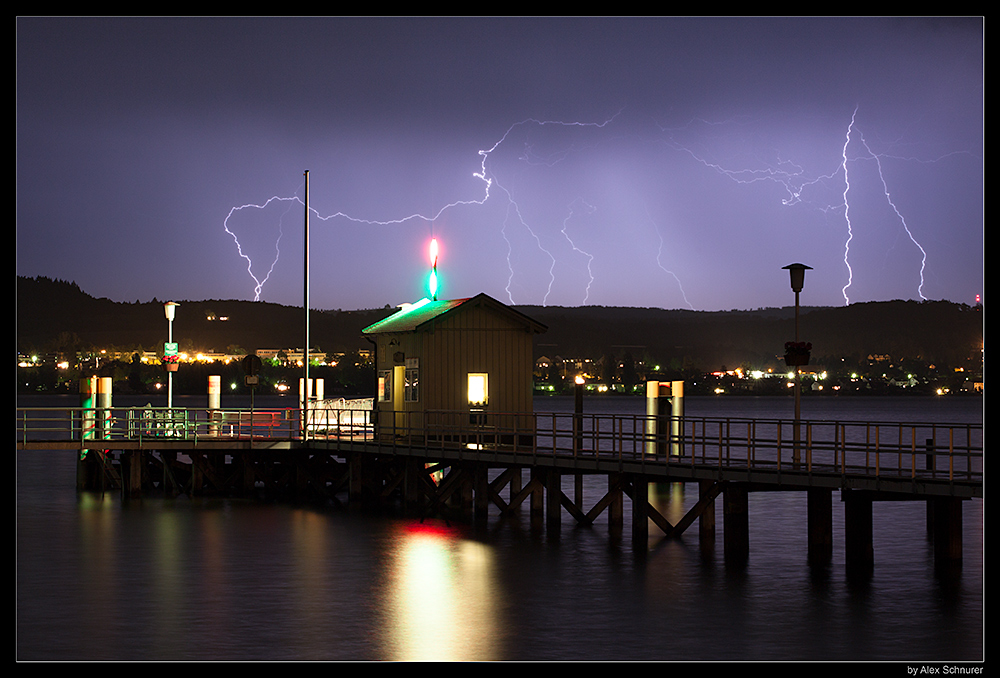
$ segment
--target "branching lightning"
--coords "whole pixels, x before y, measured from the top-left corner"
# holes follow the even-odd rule
[[[487,183],[487,190],[495,182],[508,198],[508,207],[501,232],[507,245],[508,280],[505,290],[511,303],[514,303],[513,294],[511,289],[515,273],[512,261],[512,246],[507,234],[507,223],[512,213],[516,215],[519,222],[527,231],[538,247],[550,260],[548,285],[541,305],[546,306],[555,281],[555,271],[556,260],[554,256],[543,244],[539,236],[524,218],[511,192],[497,181],[495,174],[489,172],[487,166],[489,157],[507,138],[514,129],[523,125],[532,124],[537,126],[590,127],[602,128],[610,124],[622,111],[618,111],[615,115],[601,123],[570,122],[549,120],[543,121],[530,118],[511,125],[504,134],[490,149],[478,151],[482,158],[481,171],[474,175]],[[554,157],[542,163],[551,166],[565,158],[568,151],[564,149]],[[584,299],[589,297],[589,283]],[[527,152],[522,159],[527,157]]]
[[[478,168],[471,175],[483,183],[481,197],[449,202],[432,214],[416,213],[388,220],[363,218],[340,212],[324,216],[311,207],[309,212],[322,222],[339,219],[362,226],[393,226],[416,221],[433,224],[449,210],[462,206],[483,206],[492,199],[506,204],[497,230],[506,244],[507,281],[504,288],[510,303],[515,303],[515,279],[521,274],[515,249],[527,242],[516,234],[520,229],[547,260],[547,283],[540,303],[547,306],[556,283],[557,251],[568,243],[568,252],[585,260],[587,275],[582,304],[587,304],[596,286],[594,271],[595,254],[580,247],[572,234],[571,219],[583,213],[592,214],[597,208],[579,197],[568,204],[559,228],[556,216],[542,217],[524,191],[518,188],[517,167],[554,168],[586,145],[578,139],[553,150],[539,153],[539,140],[523,136],[524,149],[519,153],[496,156],[501,148],[516,142],[515,132],[520,129],[569,128],[606,128],[620,115],[621,111],[602,122],[579,122],[526,118],[509,126],[491,146],[479,150]],[[910,240],[920,253],[918,296],[926,300],[924,290],[928,253],[915,236],[890,188],[882,158],[889,157],[873,150],[858,127],[858,107],[854,108],[838,151],[833,143],[827,153],[825,173],[808,172],[804,163],[773,151],[767,160],[754,154],[751,167],[712,159],[711,146],[683,142],[685,132],[691,133],[695,123],[709,125],[713,124],[693,118],[686,126],[671,128],[660,127],[655,141],[741,186],[769,183],[780,187],[780,204],[786,207],[804,207],[827,214],[842,214],[846,233],[843,240],[843,261],[847,277],[841,291],[845,304],[852,303],[848,293],[854,283],[855,236],[866,219],[853,203],[863,185],[852,171],[857,162],[875,160],[884,197]],[[254,300],[258,300],[278,263],[282,233],[281,219],[273,257],[266,275],[259,276],[230,223],[236,213],[248,209],[262,210],[276,202],[304,205],[301,197],[273,197],[262,204],[247,204],[232,208],[224,221],[224,230],[232,237],[254,283]],[[660,241],[655,260],[658,268],[674,278],[687,308],[694,309],[677,274],[664,265],[668,239],[651,217],[647,204],[642,206]],[[628,221],[619,221],[608,229],[628,228]],[[541,260],[534,260],[541,272]]]
[[[920,283],[918,287],[918,294],[922,300],[928,299],[923,295],[924,277],[924,273],[926,265],[927,255],[925,250],[915,238],[908,226],[905,219],[893,201],[884,175],[880,157],[873,152],[865,140],[863,134],[859,132],[859,137],[865,148],[876,162],[880,178],[887,201],[899,219],[902,226],[910,240],[917,248],[921,252],[920,279]]]
[[[916,239],[899,209],[891,197],[879,154],[874,153],[856,126],[858,107],[852,113],[841,150],[839,167],[832,172],[811,178],[805,172],[802,166],[792,161],[779,158],[776,164],[754,169],[750,168],[731,169],[712,161],[670,138],[665,142],[677,150],[685,153],[697,162],[740,184],[746,185],[762,182],[770,182],[780,184],[788,194],[781,201],[784,206],[791,206],[806,202],[802,194],[809,188],[828,181],[835,180],[842,171],[843,178],[842,202],[838,205],[808,204],[826,213],[843,210],[847,233],[845,238],[843,259],[846,270],[847,280],[841,291],[846,304],[851,303],[847,291],[853,285],[854,272],[850,261],[855,225],[852,221],[850,197],[852,187],[849,164],[861,159],[872,159],[876,161],[883,192],[888,203],[895,213],[908,237],[921,253],[921,260],[919,272],[920,282],[917,289],[918,296],[922,299],[927,299],[923,292],[927,253]],[[867,156],[849,157],[848,153],[855,131],[866,152]],[[672,131],[661,127],[662,132]]]
[[[649,213],[648,206],[644,206],[647,218],[653,226],[659,238],[659,245],[656,258],[656,262],[660,269],[672,276],[676,282],[686,305],[692,310],[695,310],[687,297],[682,284],[680,280],[676,274],[664,266],[661,259],[664,245],[664,240],[662,234]]]
[[[569,212],[563,222],[563,226],[561,232],[569,243],[573,251],[578,252],[587,258],[587,268],[589,279],[586,287],[583,302],[585,306],[589,298],[590,289],[594,281],[594,278],[592,269],[593,255],[577,247],[567,232],[568,224],[574,213],[573,206],[576,202],[580,202],[587,213],[592,214],[597,208],[581,200],[577,200],[566,207]]]
[[[845,242],[843,259],[848,273],[848,280],[841,291],[847,305],[850,303],[847,290],[851,285],[853,280],[853,272],[849,262],[850,244],[853,238],[853,234],[852,225],[850,219],[850,204],[848,200],[848,194],[850,190],[847,150],[851,140],[851,134],[855,121],[857,108],[852,115],[851,122],[847,131],[842,151],[842,166],[844,174],[844,185],[843,198],[844,214],[847,227],[847,238]]]
[[[494,183],[506,195],[508,203],[501,233],[508,245],[507,260],[509,274],[506,289],[510,302],[514,303],[512,286],[515,273],[512,261],[512,246],[507,233],[508,222],[513,214],[535,242],[538,249],[550,259],[549,282],[543,300],[543,305],[547,304],[555,279],[555,257],[543,244],[539,235],[527,222],[510,190],[501,185],[489,167],[490,156],[505,142],[514,129],[524,125],[602,128],[611,123],[620,112],[600,123],[558,121],[529,118],[511,125],[491,147],[478,152],[481,158],[479,171],[472,174],[484,183],[484,196],[477,200],[459,200],[446,204],[431,216],[418,213],[392,220],[377,220],[360,218],[341,212],[326,216],[321,215],[312,207],[309,212],[322,221],[341,218],[356,224],[376,226],[387,226],[401,224],[416,220],[432,223],[449,210],[458,206],[469,205],[483,205],[489,200]],[[274,196],[262,205],[250,204],[232,208],[224,223],[224,229],[233,239],[237,246],[238,255],[247,261],[247,270],[255,284],[255,300],[259,300],[261,291],[278,261],[278,251],[276,242],[276,255],[267,276],[260,280],[254,273],[252,260],[244,251],[237,236],[229,227],[229,220],[236,212],[249,208],[263,209],[275,201],[293,201],[304,206],[302,199],[297,196],[283,198]],[[552,161],[552,165],[566,155],[564,154]],[[586,292],[589,297],[589,284]]]
[[[274,269],[280,255],[279,245],[283,232],[281,225],[283,217],[287,209],[279,220],[279,233],[275,243],[275,256],[267,273],[262,280],[257,278],[253,271],[253,264],[251,259],[244,251],[236,234],[229,229],[229,220],[235,213],[247,208],[265,209],[269,204],[275,201],[295,201],[302,202],[297,198],[281,198],[274,196],[262,205],[254,204],[247,204],[231,209],[224,222],[224,229],[233,239],[237,247],[238,255],[247,261],[247,272],[255,282],[254,301],[259,301],[261,291]]]

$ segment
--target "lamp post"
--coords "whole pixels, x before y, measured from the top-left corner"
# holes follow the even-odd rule
[[[799,263],[793,263],[782,268],[789,271],[791,287],[795,295],[795,342],[799,343],[799,294],[803,288],[806,270],[813,270],[809,266]],[[793,464],[797,466],[800,462],[800,415],[801,381],[799,365],[795,365],[794,402],[793,445]]]
[[[309,352],[310,333],[309,310],[310,303],[309,292],[310,281],[309,222],[310,199],[309,192],[309,170],[304,170],[304,261],[303,265],[304,275],[304,329],[303,372],[303,392],[299,395],[302,402],[302,437],[304,441],[308,436],[308,414],[310,405]]]
[[[168,322],[168,341],[164,351],[164,355],[176,355],[177,351],[173,341],[172,330],[172,325],[175,315],[175,308],[180,305],[175,302],[168,302],[164,304],[165,316]],[[172,408],[172,382],[173,372],[168,370],[168,382],[167,405],[168,409]]]

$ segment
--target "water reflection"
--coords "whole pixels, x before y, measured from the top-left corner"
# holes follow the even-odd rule
[[[395,552],[390,554],[384,601],[383,647],[388,651],[385,659],[400,661],[430,660],[439,661],[500,659],[500,623],[498,618],[494,555],[491,547],[465,539],[455,529],[431,524],[405,523],[399,525],[391,541]]]

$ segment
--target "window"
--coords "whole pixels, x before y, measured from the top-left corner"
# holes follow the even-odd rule
[[[378,401],[391,401],[392,399],[391,377],[392,371],[390,370],[382,370],[379,372],[378,383]]]
[[[405,362],[404,393],[404,402],[419,402],[419,358],[407,358]]]
[[[468,373],[468,401],[470,406],[475,407],[483,407],[487,405],[488,401],[488,374],[484,373]]]
[[[405,374],[404,401],[409,402],[417,402],[419,399],[418,383],[419,379],[419,369],[406,369]]]

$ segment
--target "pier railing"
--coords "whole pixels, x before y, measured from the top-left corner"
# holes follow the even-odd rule
[[[725,417],[682,417],[612,414],[534,413],[527,415],[510,413],[428,412],[407,415],[382,413],[373,431],[380,444],[515,452],[534,455],[660,463],[706,467],[794,470],[820,473],[978,481],[982,480],[983,458],[982,424],[963,424],[789,420]]]
[[[977,424],[828,421],[607,414],[544,413],[501,413],[477,411],[375,412],[367,407],[358,409],[342,406],[309,410],[306,417],[297,409],[103,408],[17,408],[17,442],[19,448],[69,447],[115,449],[125,443],[153,448],[165,442],[201,444],[262,440],[307,440],[314,446],[336,451],[365,441],[378,450],[410,449],[488,452],[582,460],[617,460],[642,463],[757,470],[791,470],[866,477],[923,478],[981,483],[983,472],[983,426]]]

